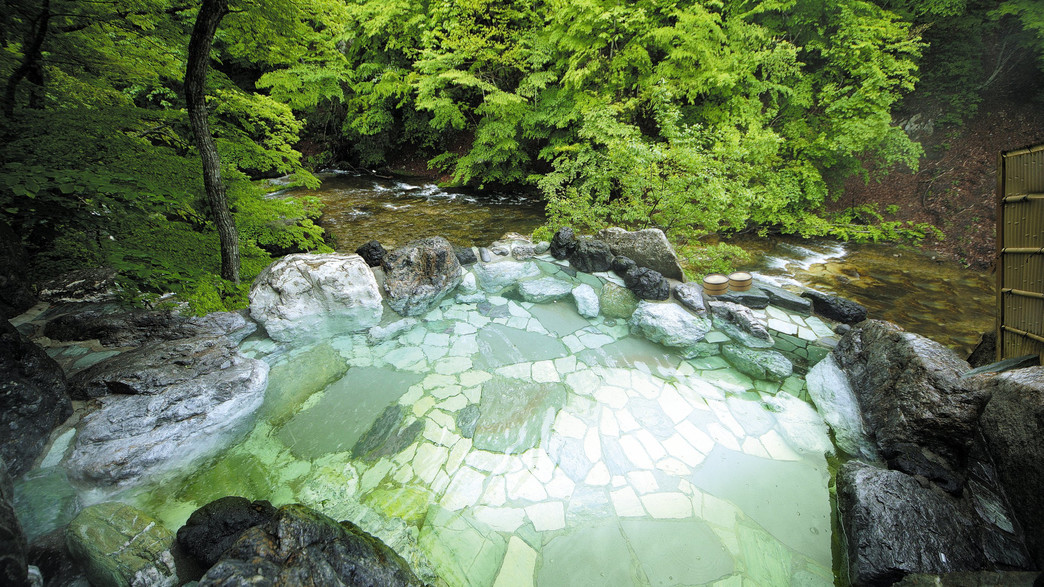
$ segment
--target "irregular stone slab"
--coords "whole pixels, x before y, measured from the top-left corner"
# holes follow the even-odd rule
[[[264,270],[255,280],[250,293],[250,316],[261,323],[273,339],[284,342],[300,338],[328,338],[336,335],[364,330],[379,323],[383,312],[382,299],[373,273],[361,256],[336,254],[322,255],[292,254],[277,261]]]
[[[690,347],[701,341],[711,328],[710,320],[692,314],[678,305],[670,303],[656,303],[641,301],[629,321],[632,333],[666,346],[683,348]]]
[[[729,302],[714,301],[709,303],[710,309],[713,316],[712,321],[715,327],[731,338],[748,347],[755,348],[768,348],[774,346],[774,341],[765,324],[753,314],[751,310],[744,306]]]
[[[480,354],[473,359],[474,369],[490,371],[498,367],[524,362],[555,359],[567,356],[569,352],[565,345],[554,337],[491,323],[480,330],[477,337]]]
[[[852,325],[861,322],[867,318],[867,308],[853,301],[841,297],[835,296],[812,290],[807,290],[800,295],[812,300],[813,308],[815,313],[828,319]]]
[[[575,269],[586,273],[603,272],[610,269],[614,254],[610,251],[609,245],[599,240],[593,239],[582,239],[577,241],[574,249],[569,258],[570,263]]]
[[[674,296],[684,306],[699,315],[705,315],[708,311],[703,298],[703,286],[696,282],[690,282],[677,284],[674,289]]]
[[[363,258],[369,267],[377,267],[381,265],[383,259],[388,253],[378,240],[372,240],[365,243],[356,249],[355,253]]]
[[[473,446],[478,449],[508,454],[517,454],[540,445],[548,436],[557,412],[565,405],[566,387],[560,383],[536,383],[496,376],[483,384],[480,412],[473,436]]]
[[[109,305],[87,304],[73,304],[70,311],[51,320],[44,326],[44,335],[55,340],[68,341],[97,339],[102,345],[115,347],[138,346],[152,340],[171,340],[205,335],[214,336],[228,336],[237,342],[256,331],[257,325],[238,312],[216,312],[200,317],[191,317],[159,310],[126,309]]]
[[[629,290],[610,282],[604,284],[599,296],[599,301],[602,313],[606,318],[628,319],[632,316],[638,305],[638,298]]]
[[[473,270],[480,288],[484,291],[495,294],[501,292],[506,288],[514,286],[517,282],[527,279],[541,277],[543,274],[537,264],[531,261],[522,262],[512,261],[502,261],[494,263],[487,263],[476,265]]]
[[[373,462],[383,457],[389,457],[399,453],[414,442],[420,435],[424,428],[424,420],[414,420],[407,428],[400,428],[406,409],[401,404],[395,403],[387,407],[366,433],[362,435],[352,449],[352,456],[366,462]]]
[[[846,374],[859,401],[867,428],[873,431],[878,448],[890,466],[911,474],[925,475],[949,491],[958,492],[963,484],[963,471],[970,445],[975,437],[978,417],[989,395],[961,375],[970,367],[950,349],[921,336],[906,332],[896,325],[878,320],[866,320],[844,336],[832,352],[837,363]]]
[[[185,524],[177,532],[177,540],[186,554],[190,556],[204,569],[208,569],[218,562],[224,552],[249,528],[266,523],[276,515],[276,509],[267,501],[252,501],[235,495],[220,498],[201,507],[191,514]]]
[[[743,373],[755,378],[772,381],[782,381],[793,374],[793,364],[779,352],[768,350],[756,350],[734,345],[728,345],[722,348],[722,356],[738,370]]]
[[[676,254],[662,230],[655,228],[651,228],[635,231],[627,231],[618,227],[611,227],[597,232],[597,238],[607,243],[613,254],[627,257],[633,260],[637,265],[650,268],[660,273],[665,277],[679,281],[685,281],[685,277]]]
[[[179,584],[171,549],[176,536],[155,520],[133,507],[118,502],[108,502],[91,506],[83,510],[70,524],[66,532],[66,540],[71,556],[85,567],[91,585],[117,585],[166,587]]]
[[[873,585],[890,584],[910,573],[940,573],[984,569],[987,561],[977,542],[980,533],[973,514],[952,497],[930,486],[925,488],[912,477],[898,471],[880,469],[858,461],[850,461],[841,466],[837,482],[838,506],[846,537],[850,578],[853,585]]]
[[[388,294],[388,305],[402,316],[417,316],[425,313],[437,305],[459,285],[463,276],[463,271],[449,242],[439,236],[414,241],[388,254],[381,263],[386,275],[384,286]]]
[[[461,513],[456,513],[437,506],[431,506],[421,527],[419,543],[428,556],[439,577],[449,585],[459,585],[465,587],[482,587],[492,585],[506,553],[507,541],[501,534],[485,524]]]
[[[581,316],[591,319],[595,318],[599,315],[600,309],[599,297],[592,286],[588,284],[581,284],[571,291],[577,311]]]
[[[667,521],[625,520],[620,523],[651,585],[693,585],[706,584],[729,575],[735,570],[735,564],[728,551],[708,525],[701,520]],[[698,557],[690,554],[699,553]]]
[[[72,414],[72,405],[67,390],[67,383],[60,367],[44,350],[24,336],[5,319],[0,324],[0,430],[5,431],[0,438],[0,460],[6,462],[12,475],[20,475],[30,469],[42,452],[52,430]]]
[[[134,390],[138,395],[110,395],[99,398],[101,408],[84,416],[66,467],[72,479],[106,485],[136,481],[144,476],[210,453],[227,437],[239,433],[262,402],[269,369],[267,363],[242,356],[229,339],[200,337],[183,341],[152,343],[116,357],[89,370],[93,386]],[[147,370],[137,379],[128,365],[166,365],[167,361],[184,361],[180,368]],[[116,359],[111,374],[103,367]],[[208,372],[202,365],[213,366]]]
[[[570,258],[576,247],[577,240],[572,229],[568,227],[561,227],[554,235],[550,243],[549,253],[556,259],[563,260]]]
[[[28,548],[27,541],[20,523],[14,509],[12,483],[5,463],[0,458],[0,581],[5,585],[18,586],[29,585],[27,554]]]
[[[254,584],[267,585],[378,585],[392,587],[423,585],[400,556],[380,541],[348,521],[339,524],[332,519],[301,505],[288,505],[280,508],[268,522],[247,529],[199,581],[200,586]]]
[[[636,267],[627,271],[624,277],[625,284],[639,299],[660,301],[668,299],[670,294],[670,285],[659,272],[645,267]]]
[[[572,284],[552,277],[536,278],[518,282],[518,292],[522,299],[528,302],[541,303],[551,302],[563,299],[572,293]]]
[[[770,305],[805,316],[811,315],[812,311],[812,301],[799,295],[784,289],[761,282],[757,282],[756,288],[758,289],[768,297]]]
[[[808,392],[818,411],[833,431],[837,447],[852,456],[874,461],[880,459],[875,446],[865,433],[859,403],[846,375],[840,368],[831,354],[811,368],[806,377],[806,381]]]
[[[1040,442],[1044,435],[1044,366],[1007,372],[989,379],[988,388],[992,395],[981,417],[980,426],[1004,490],[1020,523],[1025,531],[1027,545],[1037,566],[1044,568],[1044,502],[1041,498],[1044,493],[1044,445]]]

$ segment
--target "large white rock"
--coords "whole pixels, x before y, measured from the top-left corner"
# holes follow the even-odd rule
[[[879,459],[876,449],[865,433],[859,404],[847,375],[841,370],[832,353],[815,365],[806,376],[806,381],[808,392],[821,416],[833,430],[837,446],[846,453],[855,457],[873,460]]]
[[[382,316],[382,299],[374,274],[360,255],[332,254],[294,254],[286,256],[269,266],[256,278],[250,293],[250,312],[252,317],[263,325],[273,339],[283,342],[300,338],[322,338],[367,329],[379,323]]]
[[[710,320],[694,315],[677,304],[671,303],[641,301],[629,322],[632,333],[669,347],[690,347],[700,342],[711,328]]]

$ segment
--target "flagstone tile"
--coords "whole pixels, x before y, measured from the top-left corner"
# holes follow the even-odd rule
[[[559,530],[565,527],[565,512],[563,503],[559,501],[552,501],[535,504],[525,507],[526,514],[534,525],[534,529],[541,532]]]
[[[653,493],[641,496],[641,500],[642,504],[648,513],[655,518],[662,519],[681,519],[688,518],[693,516],[693,507],[691,502],[688,497],[681,493]]]
[[[618,517],[644,517],[646,513],[641,501],[630,486],[618,490],[610,492],[610,498]]]
[[[604,463],[599,462],[594,465],[584,481],[585,485],[598,486],[604,486],[609,484],[611,479],[608,469]]]

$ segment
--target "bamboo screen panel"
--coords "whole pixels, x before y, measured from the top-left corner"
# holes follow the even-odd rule
[[[1002,153],[999,158],[998,179],[998,272],[998,359],[1008,358],[1030,354],[1038,354],[1044,364],[1044,144],[1033,147]]]

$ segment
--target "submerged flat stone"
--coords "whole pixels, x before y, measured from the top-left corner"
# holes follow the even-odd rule
[[[518,283],[518,292],[522,299],[528,302],[543,303],[555,301],[566,298],[572,293],[572,284],[552,277],[545,277],[541,278],[525,280]]]
[[[475,448],[502,453],[517,454],[540,445],[542,439],[547,437],[558,411],[565,405],[566,387],[560,383],[537,383],[497,376],[483,385],[480,412],[473,435],[473,444]]]

